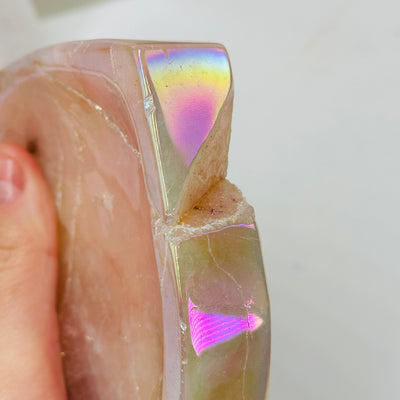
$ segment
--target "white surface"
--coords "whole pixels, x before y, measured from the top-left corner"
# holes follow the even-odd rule
[[[255,206],[262,238],[272,306],[273,334],[270,400],[400,399],[400,259],[399,254],[400,224],[400,163],[398,155],[400,147],[400,6],[399,0],[367,1],[312,0],[252,1],[203,0],[198,2],[178,1],[117,1],[43,20],[36,19],[32,5],[26,0],[0,0],[0,66],[43,45],[67,40],[103,37],[170,40],[216,41],[226,44],[232,60],[236,90],[229,177],[242,188],[250,202]]]

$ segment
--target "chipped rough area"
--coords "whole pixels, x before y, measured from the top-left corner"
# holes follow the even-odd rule
[[[170,242],[176,244],[193,236],[198,236],[210,232],[216,231],[224,227],[242,224],[251,223],[254,217],[254,210],[246,201],[243,197],[239,189],[228,181],[225,178],[209,190],[181,219],[180,223],[176,224],[159,218],[153,222],[154,226],[155,235],[162,235]]]

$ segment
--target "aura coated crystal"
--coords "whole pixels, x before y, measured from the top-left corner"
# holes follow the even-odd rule
[[[156,185],[155,191],[161,191],[162,203],[153,205],[158,214],[170,216],[181,214],[194,206],[194,202],[221,178],[226,175],[230,125],[230,118],[233,96],[230,66],[227,54],[221,46],[208,47],[207,45],[175,48],[168,44],[159,45],[158,49],[139,49],[136,58],[143,92],[145,111],[150,130],[157,168],[160,178]],[[212,146],[216,146],[220,152],[219,156],[214,155],[215,151],[210,151]],[[153,159],[144,161],[147,165],[154,163]],[[207,161],[215,163],[210,169]],[[139,137],[143,142],[150,137]],[[160,198],[156,194],[149,197]],[[205,155],[199,156],[200,151]]]
[[[225,179],[233,97],[233,88],[229,59],[223,46],[214,44],[136,42],[128,41],[95,41],[63,44],[39,51],[8,68],[0,74],[0,140],[36,149],[35,154],[52,188],[59,218],[60,250],[59,318],[63,361],[68,392],[71,399],[161,399],[166,400],[265,399],[268,385],[270,350],[270,324],[269,303],[258,235],[253,211],[237,188]]]

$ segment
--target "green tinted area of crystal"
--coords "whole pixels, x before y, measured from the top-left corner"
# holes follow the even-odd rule
[[[188,173],[188,168],[184,163],[182,158],[168,134],[168,130],[166,126],[164,116],[161,111],[161,107],[156,96],[154,96],[155,111],[153,120],[151,122],[150,126],[153,137],[153,141],[157,141],[159,145],[160,151],[158,155],[160,167],[163,177],[163,183],[162,181],[163,190],[164,206],[167,213],[170,213],[176,206],[181,196],[183,184]]]
[[[270,346],[270,326],[269,303],[258,234],[253,224],[249,226],[229,226],[218,231],[191,238],[175,246],[176,266],[179,276],[178,283],[180,287],[183,321],[187,328],[184,333],[185,358],[184,387],[186,399],[195,400],[207,400],[264,399],[268,378]],[[201,354],[197,355],[192,343],[189,318],[188,303],[189,299],[204,313],[218,314],[246,318],[251,312],[262,319],[262,325],[251,332],[244,332],[230,339],[205,349]]]

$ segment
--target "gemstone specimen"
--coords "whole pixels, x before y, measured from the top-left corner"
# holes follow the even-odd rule
[[[233,98],[233,88],[229,59],[223,46],[214,44],[160,43],[103,40],[62,44],[35,53],[0,73],[0,139],[27,147],[35,143],[35,155],[53,191],[59,218],[60,250],[59,318],[65,377],[70,399],[166,399],[170,400],[265,399],[268,385],[270,350],[270,320],[268,295],[254,213],[237,188],[225,179]]]

